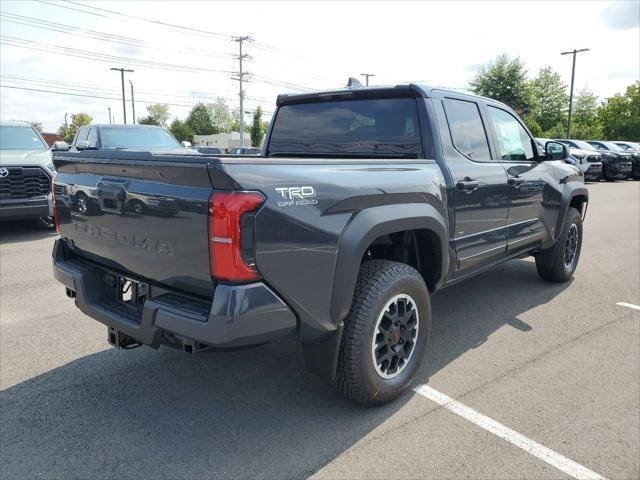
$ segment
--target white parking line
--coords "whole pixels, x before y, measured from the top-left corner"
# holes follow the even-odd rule
[[[638,305],[633,304],[625,302],[617,302],[616,305],[626,307],[637,310],[640,310],[640,306]]]
[[[607,480],[603,476],[577,463],[498,422],[466,406],[426,385],[420,385],[412,389],[417,393],[486,430],[518,447],[576,479],[593,480]]]

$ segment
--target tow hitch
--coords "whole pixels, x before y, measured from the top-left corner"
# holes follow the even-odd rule
[[[108,327],[108,341],[110,345],[117,348],[126,349],[131,349],[136,348],[141,346],[143,344],[136,340],[120,332],[112,327]]]

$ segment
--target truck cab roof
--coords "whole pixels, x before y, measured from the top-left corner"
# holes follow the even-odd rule
[[[339,89],[296,94],[282,94],[278,96],[277,101],[278,106],[297,103],[303,103],[333,99],[344,98],[384,98],[402,97],[427,98],[438,97],[443,94],[450,94],[478,99],[482,99],[486,101],[500,103],[493,99],[476,95],[468,91],[427,85],[418,83],[409,83],[386,86],[352,87],[347,87]]]

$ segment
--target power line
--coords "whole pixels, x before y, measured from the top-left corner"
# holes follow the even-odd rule
[[[116,16],[159,25],[193,33],[215,37],[226,40],[230,40],[234,39],[232,35],[215,32],[193,28],[161,21],[133,15],[123,13],[99,7],[92,6],[69,0],[65,0],[64,2],[103,13],[109,14],[105,16]],[[59,4],[52,4],[60,7],[73,9],[74,8]],[[84,13],[95,14],[95,13],[84,11]]]
[[[0,20],[7,22],[64,34],[77,36],[133,47],[150,49],[158,51],[175,53],[180,54],[187,54],[217,58],[233,58],[234,55],[220,52],[212,52],[188,48],[178,50],[164,47],[160,48],[151,46],[143,40],[130,37],[125,37],[104,32],[93,31],[59,23],[44,20],[33,17],[29,17],[5,12],[0,12]]]
[[[226,70],[218,70],[201,67],[173,64],[113,55],[68,47],[25,39],[0,35],[0,43],[5,45],[63,55],[106,62],[119,62],[137,66],[166,70],[181,71],[200,71],[213,73],[228,74],[233,72]]]
[[[13,75],[0,74],[0,78],[4,78],[9,81],[19,81],[49,87],[64,87],[70,90],[86,91],[87,89],[96,90],[101,90],[110,93],[117,93],[119,89],[109,88],[92,84],[43,79]],[[174,93],[169,93],[161,90],[147,89],[138,89],[135,90],[139,93],[164,97],[197,99],[208,100],[214,100],[221,99],[231,101],[237,101],[238,98],[226,97],[217,93],[211,92],[193,91],[191,95],[187,95]],[[258,97],[254,97],[245,95],[245,99],[266,104],[273,104],[275,101]],[[200,96],[196,94],[201,94],[206,96]]]
[[[32,88],[0,84],[0,88],[14,89],[19,90],[29,91],[62,95],[66,96],[112,100],[120,101],[120,97],[84,94],[65,92]],[[196,105],[196,103],[172,103],[160,102],[168,106],[185,107],[192,107]],[[136,100],[139,103],[152,104],[161,103],[156,101]],[[263,110],[264,113],[269,115],[273,114],[273,111],[269,111]]]

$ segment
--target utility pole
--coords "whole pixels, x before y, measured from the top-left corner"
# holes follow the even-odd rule
[[[365,77],[366,82],[366,86],[369,86],[369,78],[375,76],[375,74],[367,73],[361,73],[360,75]]]
[[[124,124],[126,124],[126,111],[125,94],[124,77],[124,73],[127,72],[134,72],[134,70],[121,68],[112,67],[111,70],[116,71],[120,71],[121,75],[122,93],[123,114]]]
[[[134,88],[133,84],[130,79],[129,81],[131,88],[131,100],[132,108],[133,124],[136,124],[135,110],[134,95]]]
[[[571,51],[562,52],[561,55],[573,54],[571,82],[570,91],[569,109],[568,113],[567,134],[567,139],[571,139],[571,127],[572,105],[573,101],[574,81],[575,76],[576,54],[582,52],[589,51],[589,49],[575,49]]]
[[[243,71],[243,60],[253,58],[247,54],[243,54],[243,42],[250,42],[253,40],[248,36],[239,36],[232,39],[239,43],[239,54],[237,57],[239,61],[239,72],[236,73],[237,77],[232,77],[233,80],[239,81],[240,122],[240,147],[244,147],[244,102],[244,94],[243,85],[244,77],[250,75],[248,72]]]
[[[109,124],[112,124],[112,121],[111,108],[112,107],[108,106],[109,118]]]
[[[65,127],[68,127],[67,117],[67,113],[65,113],[65,118],[64,116],[65,120]]]

